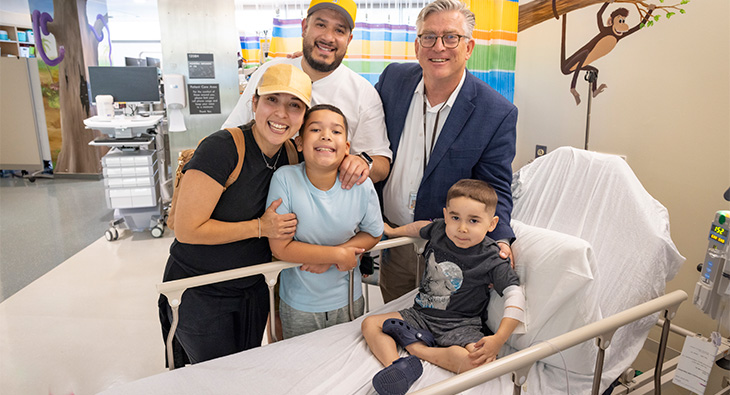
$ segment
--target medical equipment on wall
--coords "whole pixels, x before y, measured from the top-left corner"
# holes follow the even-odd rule
[[[727,328],[730,311],[727,307],[730,296],[730,244],[727,237],[730,232],[730,211],[726,210],[716,211],[714,219],[711,225],[708,238],[709,242],[702,268],[700,277],[695,287],[693,302],[697,307],[713,319],[718,320]]]
[[[164,77],[164,83],[165,99],[167,107],[167,112],[169,124],[168,131],[173,132],[181,132],[186,131],[182,110],[186,105],[186,101],[184,76],[180,74],[166,74]]]

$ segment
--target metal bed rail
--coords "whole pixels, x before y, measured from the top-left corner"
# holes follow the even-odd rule
[[[174,336],[179,320],[179,307],[182,301],[182,294],[189,288],[201,286],[260,274],[264,275],[269,291],[269,306],[270,312],[269,321],[270,331],[276,342],[274,289],[279,273],[285,269],[301,266],[301,264],[281,261],[267,263],[176,280],[157,284],[157,291],[166,297],[171,308],[173,317],[170,330],[166,340],[166,347],[169,369],[174,370],[173,341]],[[412,244],[418,253],[422,252],[427,240],[411,237],[401,237],[381,241],[372,248],[371,252]],[[354,319],[354,309],[353,305],[354,291],[354,282],[350,280],[348,294],[350,320]],[[350,270],[350,278],[353,278],[353,270]]]
[[[661,374],[670,326],[680,304],[688,298],[687,292],[677,290],[611,316],[509,355],[422,389],[413,393],[422,395],[431,394],[438,395],[458,393],[511,372],[514,385],[513,393],[517,395],[521,393],[521,387],[526,381],[529,370],[535,362],[591,339],[596,339],[598,350],[592,390],[592,394],[598,394],[602,374],[605,351],[610,345],[612,337],[617,329],[629,323],[663,310],[663,327],[654,375],[654,394],[661,394]]]

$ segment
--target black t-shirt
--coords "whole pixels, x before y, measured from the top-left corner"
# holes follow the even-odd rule
[[[166,269],[165,281],[270,262],[272,258],[267,238],[252,238],[220,245],[199,245],[182,243],[175,239],[169,251],[176,263]],[[270,183],[274,170],[267,168],[262,153],[254,139],[251,128],[252,123],[240,126],[245,135],[246,152],[242,169],[237,180],[224,191],[211,215],[212,219],[227,222],[239,222],[258,218],[263,216]],[[205,138],[196,149],[194,155],[182,171],[193,169],[201,171],[223,186],[237,164],[238,156],[235,143],[230,133],[224,129]],[[262,279],[262,275],[224,283],[224,286],[246,287]],[[282,145],[275,168],[288,164],[288,160],[285,149]],[[270,165],[277,155],[266,159]]]
[[[519,280],[508,260],[499,257],[499,246],[487,236],[480,244],[467,248],[457,247],[447,236],[445,231],[446,227],[443,219],[437,219],[420,230],[420,237],[429,241],[424,254],[426,266],[419,290],[414,302],[414,308],[430,316],[449,318],[478,317],[485,311],[489,300],[489,283],[501,297],[504,289],[511,285],[519,285]]]

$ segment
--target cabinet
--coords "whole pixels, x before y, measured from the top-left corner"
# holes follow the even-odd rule
[[[3,56],[11,55],[21,57],[35,57],[36,55],[34,40],[34,36],[32,28],[7,24],[0,24],[0,30],[4,31],[7,35],[7,39],[4,38],[4,33],[0,39],[0,55]]]
[[[35,60],[24,58],[13,58],[1,57],[0,62],[0,169],[11,170],[21,170],[33,173],[28,177],[31,182],[37,177],[43,177],[43,171],[51,160],[51,154],[42,97],[38,68]]]

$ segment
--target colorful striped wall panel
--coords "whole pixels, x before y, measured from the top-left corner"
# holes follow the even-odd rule
[[[515,63],[517,36],[518,0],[465,0],[476,17],[476,26],[473,36],[475,40],[475,49],[467,64],[468,69],[478,77],[486,82],[510,100],[514,98]],[[416,61],[414,47],[416,36],[415,26],[392,24],[357,22],[350,45],[343,63],[375,84],[382,70],[391,62],[401,62]],[[301,50],[301,19],[282,19],[274,18],[269,57],[283,57],[290,53]]]
[[[243,64],[245,68],[254,67],[260,64],[261,60],[261,48],[260,41],[258,36],[240,36],[241,51],[241,55],[244,60]]]

